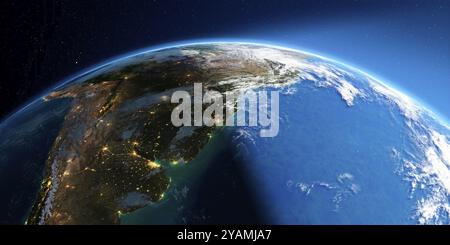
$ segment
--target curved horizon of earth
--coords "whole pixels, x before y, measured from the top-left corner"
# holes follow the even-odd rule
[[[326,58],[297,50],[254,43],[212,42],[180,45],[143,52],[110,62],[58,86],[12,115],[0,124],[0,193],[3,199],[0,203],[0,223],[57,224],[108,224],[112,223],[163,224],[257,223],[270,224],[448,224],[450,220],[450,128],[429,110],[406,95],[363,72]],[[202,82],[205,90],[237,93],[248,89],[280,91],[280,134],[273,138],[259,138],[259,127],[174,127],[170,122],[170,114],[174,106],[168,98],[176,90],[191,91],[194,82]]]

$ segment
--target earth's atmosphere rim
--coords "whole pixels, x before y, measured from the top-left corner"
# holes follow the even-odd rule
[[[248,40],[218,39],[208,40],[198,40],[171,42],[139,49],[109,58],[83,69],[79,72],[65,78],[55,83],[57,85],[50,87],[24,103],[15,110],[3,117],[0,121],[0,129],[10,120],[46,95],[50,92],[59,88],[81,77],[96,71],[107,66],[139,55],[173,48],[194,46],[198,45],[215,44],[230,44],[253,45],[301,53],[343,66],[348,69],[354,72],[358,72],[372,79],[391,90],[407,97],[415,104],[425,111],[439,123],[449,129],[450,129],[450,125],[449,120],[435,109],[417,97],[405,91],[405,89],[394,86],[392,82],[388,82],[385,78],[382,79],[377,76],[373,75],[373,72],[369,72],[353,64],[350,64],[330,55],[325,56],[315,51],[313,52],[298,48],[288,47],[275,42]]]

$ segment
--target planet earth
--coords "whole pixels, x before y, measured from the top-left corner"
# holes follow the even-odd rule
[[[137,53],[102,65],[62,83],[5,119],[0,125],[0,223],[7,224],[450,224],[450,127],[425,106],[399,90],[359,70],[336,61],[306,52],[262,44],[231,42],[212,42],[171,46]],[[194,83],[201,83],[205,91],[238,92],[250,90],[279,92],[279,133],[274,137],[260,137],[261,126],[173,126],[170,115],[176,105],[170,99],[173,92],[178,90],[191,91]]]

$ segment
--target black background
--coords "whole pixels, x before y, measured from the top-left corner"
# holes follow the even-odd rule
[[[324,242],[331,244],[341,243],[346,244],[352,243],[357,244],[372,244],[400,242],[401,245],[406,242],[414,244],[420,242],[427,244],[444,241],[443,245],[450,240],[449,229],[445,226],[243,226],[229,225],[227,226],[7,226],[0,227],[0,234],[6,241],[25,242],[70,242],[74,244],[93,243],[106,243],[111,242],[119,244],[132,244],[145,243],[152,244],[156,243],[169,244],[176,242],[184,243],[207,244],[219,242],[226,244],[244,243],[249,244],[265,244],[269,243],[278,244],[320,244]],[[255,242],[247,240],[220,240],[223,229],[230,230],[250,230],[254,229],[261,230],[272,229],[270,240],[259,240]],[[205,231],[218,234],[218,238],[213,238],[207,243],[201,240],[177,240],[177,234],[186,230],[194,232]]]

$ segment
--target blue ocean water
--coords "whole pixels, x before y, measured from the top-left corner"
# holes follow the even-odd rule
[[[246,176],[252,180],[252,189],[258,193],[259,202],[267,213],[267,222],[279,224],[386,224],[415,223],[411,218],[414,201],[408,197],[409,187],[396,172],[400,163],[395,160],[393,149],[404,149],[410,147],[407,132],[401,114],[387,104],[374,101],[370,102],[357,99],[354,106],[348,107],[334,89],[318,88],[307,81],[294,86],[298,93],[280,96],[280,128],[279,135],[273,138],[265,138],[253,137],[254,142],[247,140],[240,156],[245,159]]]

